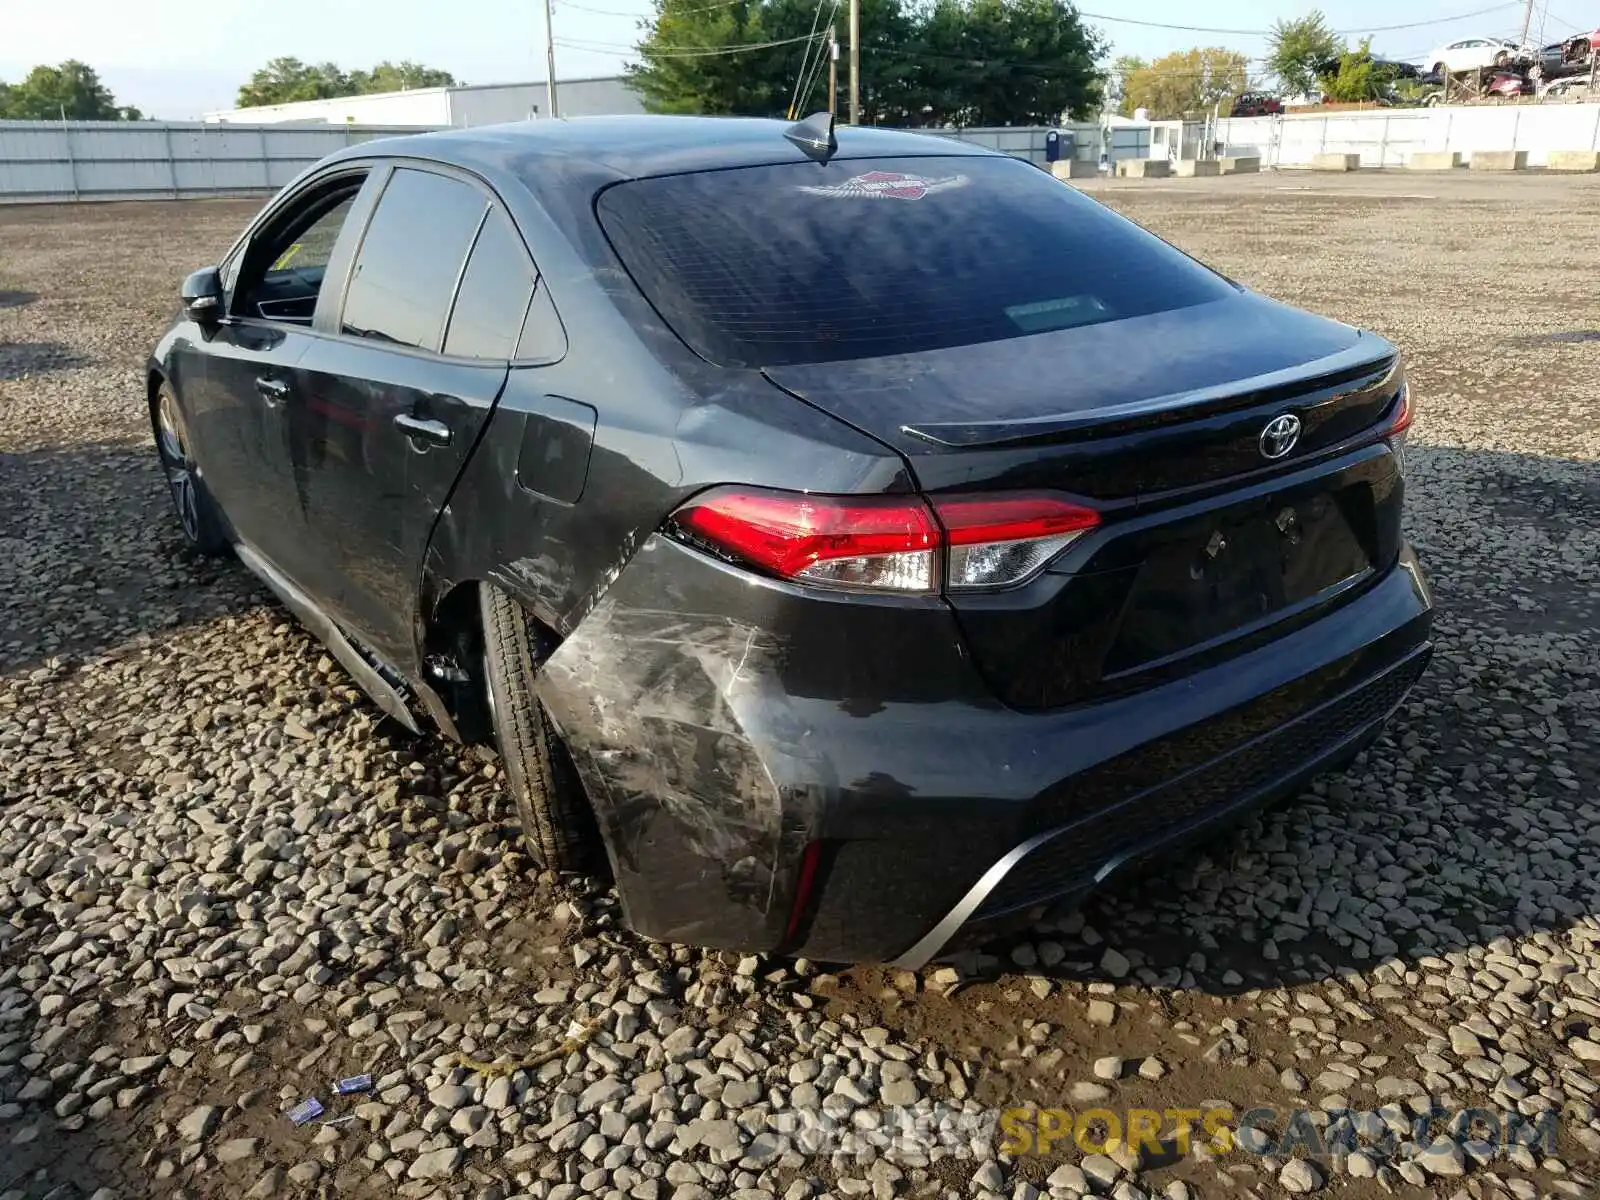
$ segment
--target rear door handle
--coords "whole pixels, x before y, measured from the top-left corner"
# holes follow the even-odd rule
[[[448,445],[452,439],[452,432],[449,426],[441,421],[416,417],[408,414],[399,414],[394,419],[394,424],[412,438],[427,441],[441,446]]]
[[[288,396],[290,389],[288,383],[266,376],[256,377],[255,385],[258,392],[269,406],[275,406]]]

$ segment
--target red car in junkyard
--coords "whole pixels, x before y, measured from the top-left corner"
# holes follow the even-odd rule
[[[1282,102],[1278,97],[1264,92],[1245,92],[1235,100],[1230,115],[1234,117],[1248,117],[1279,114],[1284,111]]]

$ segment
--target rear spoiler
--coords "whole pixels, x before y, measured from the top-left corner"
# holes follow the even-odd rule
[[[1008,420],[965,422],[908,423],[900,426],[902,433],[948,449],[993,448],[1084,440],[1166,424],[1179,417],[1189,418],[1301,397],[1307,393],[1350,384],[1352,390],[1365,390],[1383,385],[1392,377],[1397,388],[1401,369],[1400,354],[1388,350],[1374,359],[1371,346],[1358,342],[1345,350],[1298,366],[1225,384],[1085,411]]]

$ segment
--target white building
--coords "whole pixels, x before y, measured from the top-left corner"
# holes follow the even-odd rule
[[[549,116],[546,83],[539,82],[426,88],[208,112],[203,119],[211,123],[251,123],[348,124],[437,128],[478,126]],[[622,115],[644,113],[643,103],[622,76],[613,76],[557,81],[557,98],[560,116]]]

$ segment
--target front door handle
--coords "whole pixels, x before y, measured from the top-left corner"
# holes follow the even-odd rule
[[[448,445],[452,439],[452,432],[449,426],[441,421],[416,417],[409,414],[399,414],[394,419],[394,424],[412,438],[427,441],[441,446]]]
[[[255,384],[257,391],[269,406],[275,406],[283,401],[289,393],[290,389],[288,383],[266,376],[256,377]]]

